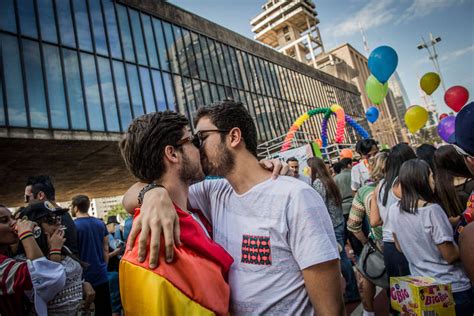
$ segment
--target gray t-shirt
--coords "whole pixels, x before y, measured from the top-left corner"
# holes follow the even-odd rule
[[[393,231],[392,226],[391,220],[389,216],[389,209],[393,204],[397,204],[400,200],[393,194],[392,188],[388,188],[385,186],[380,189],[378,196],[377,203],[379,210],[380,216],[383,222],[383,242],[394,242],[392,231]],[[384,194],[386,189],[390,190],[388,196],[386,206],[382,205]],[[381,180],[378,186],[380,188],[383,184],[385,180]]]
[[[453,235],[453,229],[443,209],[437,204],[432,204],[419,208],[416,214],[412,214],[401,210],[397,202],[390,207],[389,211],[392,222],[393,231],[396,235],[402,250],[409,264],[411,275],[416,276],[426,276],[435,278],[443,282],[452,284],[452,292],[459,292],[467,290],[471,287],[470,282],[461,266],[460,262],[453,264],[448,264],[443,258],[437,246],[445,242],[454,242]]]
[[[340,191],[343,200],[342,204],[343,214],[345,215],[349,215],[352,204],[353,198],[352,194],[351,181],[351,170],[349,169],[344,169],[340,173],[335,176],[334,175],[334,180]]]
[[[189,194],[190,207],[202,210],[213,225],[213,239],[230,253],[234,260],[229,273],[229,281],[231,289],[231,315],[259,315],[263,314],[296,315],[313,315],[314,311],[305,287],[302,270],[316,264],[339,258],[339,254],[332,224],[325,205],[318,193],[303,182],[292,177],[281,176],[274,180],[267,180],[255,186],[242,195],[237,194],[225,179],[203,181],[190,187]]]

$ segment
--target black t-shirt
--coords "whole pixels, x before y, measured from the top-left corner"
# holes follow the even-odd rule
[[[77,239],[77,233],[74,221],[69,213],[66,213],[61,216],[61,223],[66,227],[65,234],[66,241],[65,242],[65,246],[69,248],[72,253],[78,256],[79,256],[79,253]]]

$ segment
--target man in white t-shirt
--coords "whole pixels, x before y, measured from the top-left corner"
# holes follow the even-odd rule
[[[312,185],[312,182],[310,177],[304,175],[299,173],[299,163],[298,159],[294,157],[289,157],[291,158],[288,158],[286,162],[287,162],[288,166],[293,172],[293,177],[302,181],[310,185]]]
[[[260,167],[256,157],[257,137],[255,125],[242,104],[231,101],[225,101],[198,111],[196,124],[197,136],[201,142],[201,162],[205,174],[226,177],[218,180],[206,180],[190,187],[188,199],[190,208],[201,209],[212,223],[213,239],[227,250],[235,260],[228,275],[231,288],[231,314],[242,315],[276,314],[293,315],[345,315],[340,280],[339,254],[333,228],[326,208],[320,196],[310,187],[295,178],[282,176],[273,181],[270,172]],[[163,209],[167,195],[164,188],[150,190],[145,196],[139,217],[135,219],[137,226],[131,236],[142,227],[147,236],[150,230],[160,234],[162,227],[166,239],[173,241],[174,213]],[[130,200],[136,198],[137,188],[132,188],[126,195]],[[144,242],[138,253],[145,257]]]
[[[374,139],[364,139],[359,141],[356,145],[356,150],[361,156],[360,162],[351,169],[351,186],[352,190],[355,194],[360,187],[364,186],[369,179],[370,175],[368,169],[368,159],[375,156],[379,151],[377,143]]]

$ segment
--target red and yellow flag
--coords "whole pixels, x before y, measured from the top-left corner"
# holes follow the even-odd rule
[[[126,315],[227,315],[229,308],[230,289],[226,279],[227,274],[233,259],[226,251],[207,236],[200,224],[189,215],[176,207],[180,222],[182,246],[174,248],[175,256],[173,263],[169,264],[165,262],[163,246],[160,252],[159,266],[153,270],[148,267],[149,255],[143,263],[138,262],[138,237],[132,251],[127,251],[120,263],[120,288],[122,303]],[[163,238],[160,245],[164,245]],[[139,214],[138,210],[135,217]]]

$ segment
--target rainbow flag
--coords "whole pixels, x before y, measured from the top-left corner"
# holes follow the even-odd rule
[[[171,264],[166,264],[164,256],[164,242],[162,237],[160,251],[159,266],[153,270],[148,267],[149,254],[143,263],[138,262],[138,237],[132,251],[127,251],[120,262],[120,270],[119,275],[122,304],[126,315],[228,315],[229,308],[230,290],[227,280],[228,271],[233,261],[232,257],[221,247],[208,237],[200,224],[187,213],[175,206],[180,222],[182,246],[174,248],[175,258]],[[135,217],[139,215],[139,210],[135,212]],[[201,221],[206,220],[201,215]],[[150,241],[148,239],[148,249]]]

